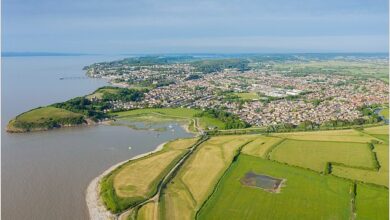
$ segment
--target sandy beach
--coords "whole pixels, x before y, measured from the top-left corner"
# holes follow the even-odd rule
[[[144,153],[131,158],[131,159],[124,161],[121,162],[112,166],[108,169],[103,172],[103,173],[92,180],[88,186],[86,192],[86,201],[88,209],[90,219],[95,220],[102,220],[115,219],[116,215],[113,214],[108,211],[103,204],[103,203],[100,199],[100,195],[99,197],[100,191],[100,184],[101,179],[119,166],[131,160],[134,160],[151,154],[159,151],[163,149],[164,145],[168,142],[165,142],[159,145],[158,145],[156,149],[150,152]]]

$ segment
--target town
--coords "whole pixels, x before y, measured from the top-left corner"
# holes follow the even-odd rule
[[[141,101],[111,101],[112,107],[108,111],[126,110],[139,108],[166,107],[196,108],[203,109],[220,109],[234,114],[253,126],[266,126],[280,124],[298,125],[303,122],[308,121],[321,125],[335,120],[351,122],[365,117],[360,110],[363,106],[382,105],[388,102],[388,84],[381,80],[374,77],[370,78],[352,75],[323,73],[319,71],[308,74],[294,75],[285,70],[281,71],[269,64],[254,68],[249,68],[244,70],[236,68],[225,68],[206,74],[199,71],[190,62],[182,63],[143,65],[134,65],[128,62],[115,62],[111,63],[97,64],[86,67],[88,77],[105,78],[115,85],[130,88],[148,88]]]

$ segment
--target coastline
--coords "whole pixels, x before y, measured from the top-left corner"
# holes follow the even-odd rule
[[[108,120],[97,122],[91,121],[93,120],[88,119],[87,121],[86,119],[86,123],[78,124],[72,124],[60,125],[59,127],[47,128],[35,128],[31,130],[24,130],[10,126],[10,122],[14,121],[12,120],[10,121],[5,128],[6,132],[11,133],[27,133],[34,132],[49,131],[64,128],[84,127],[87,127],[101,125],[110,125],[110,123],[114,120]]]
[[[91,181],[86,190],[86,197],[85,197],[88,209],[89,219],[95,220],[99,220],[116,219],[116,215],[112,213],[106,209],[103,203],[100,199],[100,182],[102,178],[114,170],[119,166],[125,163],[154,153],[162,150],[164,146],[168,141],[157,146],[155,150],[138,155],[133,157],[129,159],[118,163],[112,166],[96,177]]]

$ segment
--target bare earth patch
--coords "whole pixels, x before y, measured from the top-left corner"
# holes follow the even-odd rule
[[[246,186],[260,188],[268,192],[275,193],[279,193],[283,184],[286,180],[284,179],[280,179],[265,175],[261,174],[257,174],[251,171],[250,171],[245,174],[245,176],[240,179],[241,184],[245,185]]]

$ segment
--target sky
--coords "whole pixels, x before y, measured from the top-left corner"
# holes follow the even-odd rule
[[[307,52],[388,52],[389,44],[389,11],[388,0],[191,0],[70,0],[2,0],[2,50],[17,52],[69,52],[118,54],[123,53],[134,54],[157,53],[284,53]]]

